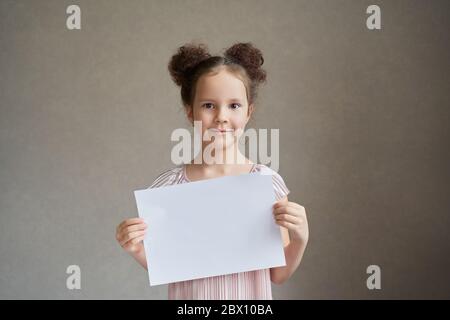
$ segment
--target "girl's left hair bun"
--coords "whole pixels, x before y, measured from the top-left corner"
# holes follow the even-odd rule
[[[262,67],[264,60],[262,52],[257,48],[250,42],[245,43],[237,43],[233,45],[225,51],[225,57],[243,66],[246,70],[249,76],[253,81],[260,82],[266,82],[266,71]]]

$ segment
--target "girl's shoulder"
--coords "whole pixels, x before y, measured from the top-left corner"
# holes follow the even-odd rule
[[[148,189],[155,188],[183,183],[184,182],[183,165],[178,165],[178,166],[168,169],[159,174],[155,179]]]
[[[156,188],[184,183],[190,182],[185,175],[184,165],[179,165],[166,170],[159,174],[153,182],[148,189]],[[257,173],[265,175],[272,175],[272,180],[275,193],[277,201],[281,199],[288,195],[290,191],[287,187],[282,177],[276,171],[265,165],[261,164],[255,164],[252,169],[252,173]]]
[[[273,169],[262,164],[256,164],[253,172],[257,172],[264,175],[272,175],[272,181],[277,201],[278,200],[282,199],[290,193],[290,191],[287,187],[283,179],[280,174],[279,174],[274,170]]]
[[[253,171],[255,172],[259,172],[260,174],[267,175],[278,175],[278,173],[276,171],[269,167],[263,164],[259,164],[257,163],[254,168]]]

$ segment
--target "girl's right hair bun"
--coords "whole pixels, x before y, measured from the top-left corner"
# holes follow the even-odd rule
[[[202,44],[186,44],[180,47],[179,46],[177,53],[173,55],[169,63],[168,68],[171,76],[173,80],[177,85],[181,86],[186,80],[192,70],[201,62],[207,59],[211,56],[208,49],[206,45]]]
[[[258,48],[254,47],[252,43],[248,42],[249,43],[237,43],[232,46],[226,50],[224,54],[226,58],[230,59],[238,63],[244,67],[252,80],[260,82],[264,82],[266,79],[266,74],[265,70],[260,67],[264,64],[264,59],[262,53]]]

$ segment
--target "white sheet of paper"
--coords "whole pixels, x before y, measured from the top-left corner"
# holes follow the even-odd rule
[[[207,277],[255,270],[286,265],[280,229],[274,222],[272,205],[276,202],[271,176],[254,173],[235,176],[229,176],[151,189],[139,190],[134,191],[139,215],[148,225],[147,233],[144,242],[151,286]]]

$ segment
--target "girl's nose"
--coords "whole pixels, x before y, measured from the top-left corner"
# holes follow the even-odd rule
[[[216,118],[216,122],[222,123],[223,122],[227,122],[227,111],[226,107],[222,106],[218,107],[220,108],[217,108]]]

